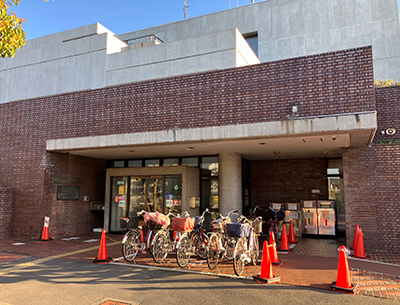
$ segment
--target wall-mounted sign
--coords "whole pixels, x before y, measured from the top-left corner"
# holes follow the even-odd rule
[[[53,179],[53,183],[58,184],[83,184],[83,179],[81,178],[77,178],[59,177],[54,177]]]
[[[124,186],[119,186],[119,195],[124,195],[125,191],[125,190]]]
[[[57,186],[57,200],[79,200],[80,187],[78,186]]]
[[[115,201],[116,203],[119,202],[119,196],[115,196]]]
[[[178,206],[179,202],[178,200],[173,200],[173,206]]]
[[[117,185],[124,185],[124,181],[117,181]]]
[[[166,206],[169,207],[173,206],[173,200],[168,199],[167,201],[166,199]]]

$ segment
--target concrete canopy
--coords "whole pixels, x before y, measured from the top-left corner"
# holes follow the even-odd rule
[[[314,118],[298,118],[286,121],[211,127],[207,128],[173,129],[155,132],[150,132],[75,138],[47,140],[47,150],[57,152],[96,158],[109,159],[125,159],[171,157],[195,156],[217,154],[227,152],[235,152],[240,154],[245,158],[252,160],[288,158],[308,158],[341,157],[341,148],[350,147],[365,147],[371,143],[377,127],[375,111],[362,113]]]

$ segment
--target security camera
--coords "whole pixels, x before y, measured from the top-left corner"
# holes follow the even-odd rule
[[[332,136],[332,140],[335,141],[337,138],[337,136]]]

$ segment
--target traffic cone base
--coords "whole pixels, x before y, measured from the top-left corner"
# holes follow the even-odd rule
[[[357,285],[353,285],[349,288],[344,288],[336,286],[336,281],[334,281],[330,286],[330,290],[342,292],[351,294],[355,294],[357,289]]]
[[[262,284],[279,283],[281,279],[279,276],[277,276],[273,275],[273,271],[270,257],[269,252],[269,248],[273,246],[272,245],[268,245],[267,241],[264,241],[263,247],[263,251],[261,265],[261,270],[260,275],[257,275],[253,276],[253,279]]]
[[[354,254],[350,254],[349,256],[353,258],[356,258],[366,260],[370,260],[371,258],[372,257],[365,255],[367,256],[358,256]]]
[[[253,279],[262,284],[263,284],[280,283],[281,279],[281,277],[279,276],[275,276],[274,274],[273,278],[262,278],[259,276],[254,275],[253,278]]]
[[[100,246],[97,258],[92,261],[92,263],[107,263],[113,260],[110,256],[109,258],[107,252],[106,239],[106,231],[104,230],[103,229],[101,239]]]

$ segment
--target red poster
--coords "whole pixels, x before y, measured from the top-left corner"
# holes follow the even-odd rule
[[[174,206],[178,206],[178,200],[173,200],[173,204]]]
[[[115,202],[119,202],[119,196],[115,196]]]

